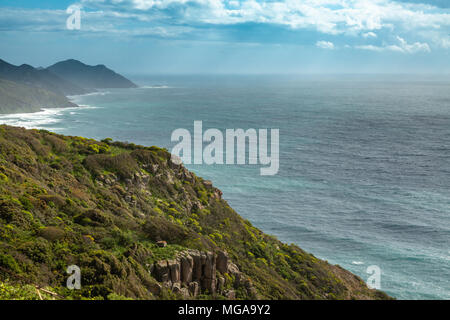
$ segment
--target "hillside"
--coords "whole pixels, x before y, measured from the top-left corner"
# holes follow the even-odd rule
[[[42,108],[51,108],[76,107],[76,105],[72,103],[65,97],[43,89],[24,85],[10,81],[0,79],[0,114],[10,113],[31,112],[39,111]]]
[[[361,279],[338,266],[331,265],[293,245],[287,245],[253,227],[250,222],[240,217],[222,198],[222,193],[209,182],[200,178],[180,165],[172,164],[168,151],[155,147],[144,147],[105,139],[101,142],[80,137],[71,137],[54,134],[43,130],[28,130],[2,125],[0,129],[0,298],[9,299],[23,298],[38,299],[33,286],[44,287],[61,298],[80,299],[203,299],[207,298],[224,299],[389,299],[383,292],[368,289]],[[81,268],[82,290],[69,290],[65,288],[67,266],[75,264]]]
[[[26,64],[20,66],[16,66],[0,59],[0,79],[4,79],[28,86],[43,89],[54,93],[61,96],[87,93],[87,90],[77,86],[67,80],[60,77],[52,73],[45,69],[38,69]]]
[[[47,70],[62,78],[66,79],[80,87],[84,88],[91,91],[100,88],[132,88],[137,86],[134,83],[103,65],[91,66],[70,58],[69,60],[59,62],[47,68]]]

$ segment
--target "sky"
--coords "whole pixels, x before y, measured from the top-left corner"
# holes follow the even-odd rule
[[[450,74],[450,0],[84,0],[78,1],[56,0],[0,0],[0,58],[14,64],[28,63],[34,66],[48,66],[58,61],[73,58],[89,64],[103,64],[125,74],[233,73],[266,74],[376,73],[429,74]],[[68,7],[80,9],[80,29],[67,29],[67,20],[71,14],[67,12]]]

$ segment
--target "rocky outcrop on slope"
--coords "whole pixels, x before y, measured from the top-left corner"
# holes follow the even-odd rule
[[[223,251],[213,252],[207,252],[196,250],[188,250],[177,253],[176,258],[172,259],[157,261],[151,268],[151,273],[154,278],[161,283],[161,287],[165,287],[170,289],[176,293],[180,293],[185,297],[196,297],[201,293],[210,294],[214,294],[218,293],[230,299],[235,297],[235,289],[241,287],[245,288],[248,292],[256,298],[257,294],[248,278],[243,274],[235,264],[230,261],[227,253]]]

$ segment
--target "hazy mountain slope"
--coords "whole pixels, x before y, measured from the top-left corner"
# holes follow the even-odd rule
[[[71,107],[76,107],[76,105],[72,103],[65,97],[43,89],[24,85],[10,81],[0,79],[0,113],[10,113],[31,112],[38,111],[42,108]]]
[[[21,294],[18,288],[24,284],[51,286],[52,290],[64,296],[113,299],[122,296],[144,299],[185,298],[230,298],[309,299],[389,299],[383,292],[368,289],[362,280],[349,272],[318,259],[294,245],[287,245],[253,227],[251,223],[241,218],[221,197],[221,192],[183,167],[172,163],[168,151],[155,147],[144,147],[107,140],[100,142],[79,137],[62,136],[42,130],[28,130],[0,125],[0,287],[4,288],[3,297],[14,297]],[[74,264],[81,268],[82,289],[71,291],[65,288],[67,266]],[[158,246],[160,240],[167,241],[167,246]]]
[[[0,79],[3,79],[12,81],[29,86],[40,88],[61,95],[73,95],[87,93],[88,91],[52,73],[45,69],[38,69],[26,64],[20,66],[16,66],[0,59]]]
[[[91,90],[99,88],[131,88],[137,86],[129,80],[109,69],[104,65],[90,66],[76,60],[70,59],[68,60],[59,62],[47,68],[48,70],[62,78],[66,79],[79,86]]]

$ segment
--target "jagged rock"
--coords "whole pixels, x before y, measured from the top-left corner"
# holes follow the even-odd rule
[[[180,289],[180,291],[181,295],[185,298],[188,298],[189,296],[189,291],[188,289],[183,287],[183,288]]]
[[[235,291],[233,290],[226,290],[223,294],[227,299],[232,300],[236,298],[235,293]]]
[[[228,272],[228,256],[226,252],[220,251],[219,251],[217,255],[216,267],[219,272],[223,274]]]
[[[190,292],[193,297],[194,295],[194,297],[198,295],[199,291],[199,283],[195,281],[189,284],[189,292]]]
[[[227,271],[228,273],[233,275],[239,273],[240,273],[239,269],[234,263],[230,262],[228,262],[227,267]]]
[[[156,296],[160,294],[161,292],[162,287],[159,283],[153,282],[155,283],[151,283],[148,287],[148,290],[154,295]]]
[[[212,197],[216,199],[221,199],[223,194],[223,193],[220,189],[214,188],[213,196]]]
[[[215,277],[216,265],[216,258],[214,254],[210,252],[209,251],[206,255],[206,257],[203,272],[205,278],[211,279]]]
[[[194,262],[193,258],[189,255],[187,255],[180,258],[181,260],[181,281],[184,283],[188,283],[192,281],[193,268]]]
[[[233,263],[232,262],[228,262],[227,270],[229,274],[234,276],[235,278],[235,282],[233,285],[235,288],[239,286],[241,281],[241,272],[240,272],[238,267]]]
[[[180,283],[173,283],[172,287],[172,291],[175,293],[179,293],[181,291],[181,287]]]
[[[196,280],[200,280],[202,276],[202,260],[200,252],[196,251],[198,252],[191,253],[191,255],[193,259],[193,273],[192,277],[194,281]]]
[[[204,180],[203,182],[204,186],[208,189],[212,189],[213,187],[212,181],[208,180]]]
[[[154,270],[155,278],[160,282],[164,282],[162,283],[169,281],[170,270],[169,269],[167,263],[167,261],[164,260],[156,262]]]
[[[212,252],[203,252],[196,250],[187,250],[179,253],[175,259],[160,261],[154,264],[152,268],[152,274],[158,281],[163,283],[163,286],[170,288],[175,292],[181,292],[181,289],[186,286],[191,295],[195,297],[201,292],[207,292],[210,294],[223,291],[225,287],[225,278],[221,276],[217,277],[216,270],[223,274],[227,272],[235,278],[233,285],[236,289],[241,284],[246,285],[246,290],[251,290],[252,286],[251,283],[242,281],[242,274],[237,266],[230,261],[226,252],[220,251],[217,255]]]
[[[177,260],[167,260],[167,264],[170,271],[170,279],[172,282],[173,283],[179,283],[180,281],[180,262]]]

